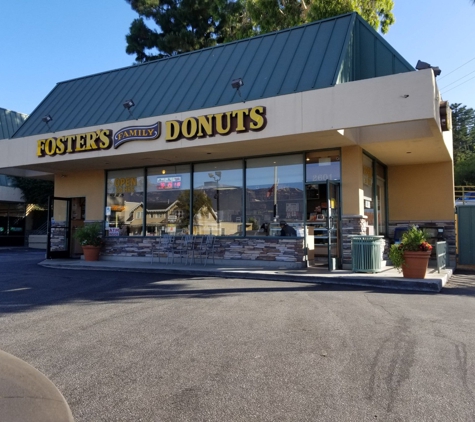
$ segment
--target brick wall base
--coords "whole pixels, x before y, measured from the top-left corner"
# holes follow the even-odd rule
[[[242,262],[249,262],[253,265],[268,266],[281,266],[285,263],[288,268],[301,268],[306,267],[306,257],[302,239],[286,239],[275,237],[243,238],[215,237],[214,258],[224,265],[235,263],[242,266]],[[139,261],[152,260],[152,253],[156,262],[166,260],[167,252],[161,247],[160,238],[150,237],[141,238],[137,237],[125,237],[115,238],[107,237],[105,241],[105,246],[100,257],[107,259],[130,259],[135,258]],[[177,249],[179,249],[179,240]]]

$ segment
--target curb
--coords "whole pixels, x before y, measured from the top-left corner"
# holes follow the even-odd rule
[[[38,264],[46,268],[66,269],[130,272],[167,274],[172,275],[214,277],[264,280],[336,285],[342,286],[367,287],[396,290],[405,290],[436,293],[440,292],[443,286],[442,280],[438,279],[431,279],[415,280],[400,278],[384,278],[343,276],[335,275],[331,276],[309,275],[284,274],[270,270],[266,272],[264,271],[255,271],[247,272],[228,269],[219,271],[202,269],[144,268],[140,268],[134,267],[124,268],[104,266],[88,266],[72,264],[50,263],[44,261]]]

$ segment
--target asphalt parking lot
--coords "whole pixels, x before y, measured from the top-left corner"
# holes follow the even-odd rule
[[[426,421],[473,421],[475,402],[474,380],[475,275],[456,274],[440,294],[380,290],[284,282],[193,277],[185,278],[139,273],[113,273],[94,271],[68,271],[39,267],[40,254],[0,253],[0,349],[21,358],[48,376],[65,396],[76,421]]]

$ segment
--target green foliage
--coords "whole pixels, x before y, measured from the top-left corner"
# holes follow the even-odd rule
[[[40,207],[46,207],[48,202],[48,197],[54,195],[54,183],[50,181],[41,180],[18,177],[11,177],[13,182],[12,186],[18,188],[22,191],[22,198],[26,203],[38,205]]]
[[[205,192],[201,190],[193,190],[193,217],[197,216],[208,217],[211,209],[212,211],[212,204],[211,199],[207,196]],[[181,228],[189,226],[190,220],[190,190],[183,190],[179,195],[177,199],[177,208],[182,211],[183,216],[180,221],[179,225]]]
[[[451,104],[452,114],[453,140],[454,160],[454,165],[455,185],[475,185],[475,110],[458,103]]]
[[[456,164],[455,165],[455,186],[468,186],[475,185],[475,154],[472,154],[472,156]]]
[[[283,29],[299,25],[305,22],[308,9],[304,8],[301,2],[297,0],[246,0],[245,5],[248,14],[251,20],[253,29],[253,35],[261,34]]]
[[[413,252],[420,251],[428,251],[432,250],[432,246],[427,241],[427,235],[424,229],[420,229],[414,225],[407,231],[403,233],[400,245],[393,244],[389,251],[389,257],[394,267],[399,271],[401,270],[405,262],[404,257],[404,252],[409,251]]]
[[[137,62],[144,62],[212,46],[239,37],[235,33],[237,27],[246,26],[239,20],[244,10],[241,1],[217,0],[126,0],[141,17],[132,22],[129,33],[126,37],[127,44],[126,53],[135,54]],[[149,27],[143,18],[153,21],[157,29]]]
[[[399,245],[393,244],[390,249],[389,252],[389,258],[393,266],[400,272],[404,263],[404,251],[399,248]]]
[[[454,162],[457,164],[473,156],[475,152],[475,110],[466,107],[459,103],[455,103],[450,106],[452,110],[453,141],[454,147]]]
[[[422,245],[426,242],[427,236],[425,230],[421,229],[414,225],[407,231],[403,233],[401,242],[402,248],[406,251],[420,251]]]
[[[99,223],[93,223],[91,224],[86,224],[82,227],[76,228],[74,232],[73,237],[77,239],[82,246],[100,246],[103,244],[102,233],[102,225]]]
[[[265,33],[303,24],[352,12],[356,12],[361,16],[376,30],[381,29],[381,33],[387,33],[390,27],[395,21],[392,11],[394,5],[393,0],[284,0],[246,0],[245,6],[252,20],[253,27],[256,33]]]
[[[140,17],[134,20],[126,37],[127,44],[126,53],[137,56],[135,60],[139,63],[213,46],[218,44],[300,25],[306,23],[350,12],[357,12],[376,30],[380,29],[382,33],[386,33],[395,20],[392,11],[394,5],[393,0],[219,0],[126,0]]]

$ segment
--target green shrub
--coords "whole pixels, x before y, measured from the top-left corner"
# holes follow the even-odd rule
[[[427,235],[424,229],[420,229],[414,225],[407,231],[403,233],[401,242],[399,245],[393,244],[389,251],[389,257],[394,267],[400,272],[405,262],[404,257],[404,251],[432,251],[432,246],[427,241]]]
[[[93,223],[91,224],[86,224],[82,227],[77,227],[74,233],[73,237],[77,239],[82,246],[102,246],[103,242],[102,235],[102,225],[99,223]]]

